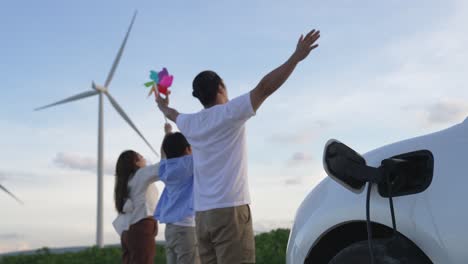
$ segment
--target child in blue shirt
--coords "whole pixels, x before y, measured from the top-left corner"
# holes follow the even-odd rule
[[[153,216],[161,223],[165,223],[166,256],[168,264],[173,264],[200,263],[195,234],[195,227],[193,201],[193,162],[191,146],[183,135],[180,132],[172,133],[172,128],[170,124],[166,124],[165,129],[166,135],[162,144],[161,154],[162,158],[159,169],[159,176],[165,187]]]

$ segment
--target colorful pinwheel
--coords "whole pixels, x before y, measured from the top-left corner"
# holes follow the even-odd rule
[[[149,92],[148,96],[150,96],[152,92],[156,93],[156,86],[158,92],[167,96],[169,91],[169,88],[172,84],[173,80],[173,76],[169,74],[166,68],[162,68],[164,69],[158,73],[158,72],[151,70],[150,73],[150,79],[153,80],[144,84],[147,87],[151,87],[151,89]]]

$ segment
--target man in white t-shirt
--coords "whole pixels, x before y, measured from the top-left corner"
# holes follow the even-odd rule
[[[170,119],[175,122],[192,147],[194,163],[194,205],[196,213],[196,228],[201,263],[255,263],[255,245],[251,214],[249,206],[250,198],[247,175],[247,156],[245,132],[245,124],[248,119],[253,116],[263,102],[281,86],[288,78],[299,62],[306,58],[317,46],[316,42],[320,36],[320,31],[311,30],[305,37],[301,36],[294,52],[285,63],[265,76],[253,90],[232,100],[228,99],[226,87],[222,79],[214,71],[204,71],[197,75],[193,82],[193,96],[199,99],[204,109],[196,113],[190,114],[180,114],[174,109],[170,108],[168,98],[157,97],[158,108]]]

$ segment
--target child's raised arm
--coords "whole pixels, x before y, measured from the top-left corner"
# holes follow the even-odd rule
[[[171,124],[167,122],[164,126],[165,136],[163,140],[163,142],[166,137],[168,135],[172,133],[172,128]],[[161,156],[161,160],[166,159],[167,157],[165,152],[164,152],[162,144],[161,145],[161,151],[160,149]]]

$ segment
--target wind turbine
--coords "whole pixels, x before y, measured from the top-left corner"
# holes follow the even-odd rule
[[[0,189],[7,193],[10,196],[14,199],[21,204],[23,204],[23,202],[12,193],[2,185],[0,183]]]
[[[92,90],[81,93],[51,104],[35,109],[36,111],[58,105],[63,104],[82,99],[99,94],[98,123],[98,153],[97,179],[98,177],[97,186],[97,217],[96,240],[97,247],[103,247],[103,170],[103,97],[106,96],[113,107],[130,126],[143,140],[152,151],[154,153],[158,156],[158,154],[151,145],[137,128],[117,102],[111,95],[108,90],[109,86],[111,82],[123,52],[128,38],[137,14],[137,12],[135,11],[128,30],[122,43],[109,73],[103,86],[97,85],[93,81],[91,86]]]

